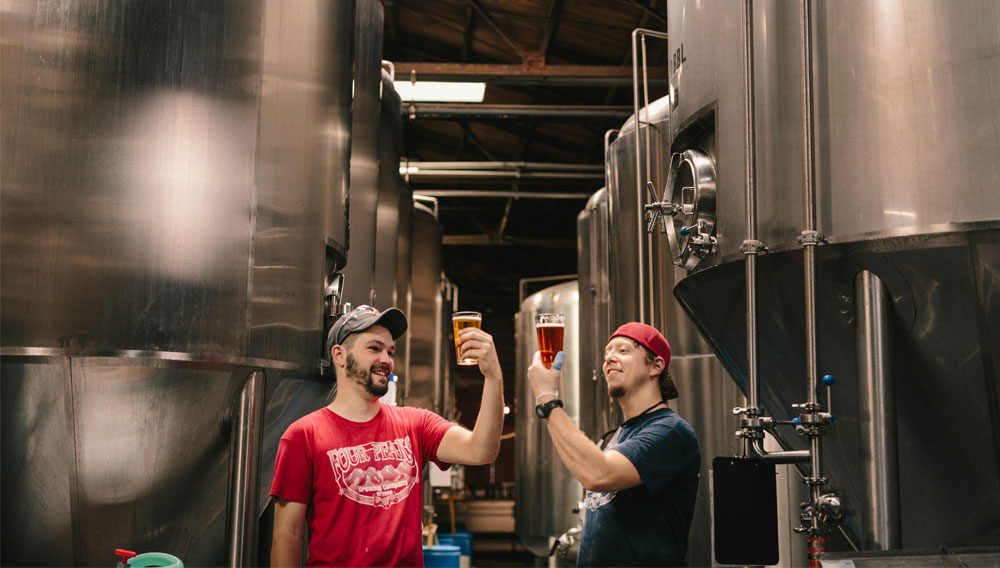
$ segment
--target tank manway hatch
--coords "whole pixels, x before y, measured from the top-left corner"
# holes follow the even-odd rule
[[[647,185],[651,202],[645,206],[648,224],[647,231],[652,233],[659,220],[661,233],[666,233],[673,263],[692,271],[704,257],[715,251],[717,244],[715,233],[716,201],[716,175],[714,163],[706,153],[696,149],[689,149],[681,153],[674,153],[671,158],[671,164],[662,198],[658,198],[654,187],[650,181]]]

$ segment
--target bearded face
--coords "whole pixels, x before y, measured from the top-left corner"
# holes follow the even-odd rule
[[[388,390],[388,380],[392,368],[388,365],[377,363],[366,369],[362,368],[355,357],[349,352],[346,357],[346,376],[357,384],[362,386],[370,394],[376,397],[384,396]],[[376,376],[380,380],[376,383]]]

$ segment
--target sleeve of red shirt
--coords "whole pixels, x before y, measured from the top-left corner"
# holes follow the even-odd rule
[[[421,417],[420,416],[422,442],[422,446],[426,452],[423,458],[423,462],[432,461],[436,464],[443,470],[449,469],[450,464],[439,461],[437,457],[437,453],[440,443],[446,432],[457,425],[446,420],[437,414],[428,410],[420,409]]]
[[[312,493],[313,465],[305,433],[299,424],[292,424],[280,439],[276,456],[274,478],[270,495],[282,499],[299,503],[308,504]]]

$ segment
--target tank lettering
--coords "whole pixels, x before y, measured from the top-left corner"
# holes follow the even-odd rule
[[[686,56],[684,52],[684,45],[685,44],[681,43],[671,56],[672,73],[676,73],[682,66],[686,60]]]

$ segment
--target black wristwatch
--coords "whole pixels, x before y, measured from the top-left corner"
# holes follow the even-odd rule
[[[559,407],[563,407],[563,402],[558,399],[554,399],[542,404],[536,405],[535,410],[537,416],[541,419],[547,419],[554,408]]]

